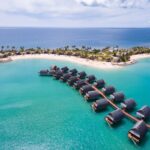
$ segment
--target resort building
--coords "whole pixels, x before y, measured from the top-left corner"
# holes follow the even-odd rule
[[[129,99],[125,100],[125,101],[121,103],[122,108],[125,110],[131,110],[135,108],[136,107],[136,103],[134,99]]]
[[[124,115],[122,111],[120,110],[122,109],[119,109],[115,110],[107,115],[105,119],[110,125],[113,125],[119,123],[124,117]]]
[[[133,126],[133,127],[128,133],[128,137],[133,141],[137,143],[141,142],[141,141],[145,136],[148,131],[148,129],[144,121],[142,120],[138,122]]]
[[[97,101],[93,103],[92,106],[92,107],[95,112],[99,112],[106,109],[109,104],[109,102],[107,100],[103,99],[98,99],[100,100],[95,100]]]
[[[142,119],[146,119],[150,118],[150,107],[146,105],[144,106],[140,109],[138,110],[136,114],[137,114],[138,117]]]

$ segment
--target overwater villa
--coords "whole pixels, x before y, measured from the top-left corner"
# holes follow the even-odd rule
[[[148,131],[148,129],[144,121],[142,120],[140,121],[138,121],[128,133],[128,137],[134,142],[138,143],[141,142],[141,141],[145,136]]]
[[[63,76],[63,72],[60,70],[59,70],[55,72],[56,73],[52,75],[57,79],[60,79],[61,76]]]
[[[95,100],[97,101],[93,103],[92,106],[92,107],[95,112],[99,112],[106,109],[109,104],[109,102],[105,99],[98,99],[100,100]]]
[[[59,66],[58,68],[55,64],[54,66],[52,66],[51,65],[50,70],[56,70],[54,71],[59,70],[59,68]]]
[[[100,89],[103,88],[104,88],[105,84],[105,82],[102,78],[101,80],[98,80],[94,82],[94,86]]]
[[[61,70],[63,73],[67,73],[69,70],[70,69],[66,66],[64,67],[62,67]]]
[[[87,77],[86,82],[91,83],[93,83],[96,79],[97,78],[93,75],[90,75],[86,77],[86,79]]]
[[[49,70],[42,70],[39,72],[40,76],[51,76],[51,74]]]
[[[146,119],[150,118],[150,107],[146,105],[144,106],[140,109],[138,110],[136,114],[137,114],[137,116],[141,119]]]
[[[105,118],[105,119],[107,122],[108,123],[111,125],[113,125],[119,123],[124,117],[124,115],[122,111],[120,110],[122,109],[117,109],[107,115]]]
[[[83,86],[86,85],[85,81],[83,80],[78,80],[78,81],[74,83],[73,87],[78,90]]]
[[[72,76],[76,76],[78,72],[77,69],[72,69],[69,71]]]
[[[69,73],[67,73],[62,76],[60,78],[61,81],[66,82],[71,76],[71,74]]]
[[[67,85],[73,86],[73,85],[77,80],[78,82],[78,77],[74,76],[73,76],[69,78],[67,82],[69,84]]]
[[[117,103],[124,101],[125,97],[125,95],[121,92],[115,92],[117,93],[113,93],[111,96],[111,100],[112,100]]]
[[[115,92],[115,88],[112,86],[108,86],[104,88],[103,87],[102,92],[106,95],[110,95],[114,93]]]
[[[83,79],[85,79],[87,74],[83,71],[78,73],[78,78]]]
[[[132,99],[127,99],[124,101],[125,97],[124,93],[120,92],[115,92],[116,90],[113,86],[109,86],[105,87],[105,82],[103,79],[95,81],[96,77],[92,75],[87,76],[85,72],[83,71],[78,73],[77,69],[73,69],[69,71],[69,67],[64,67],[60,69],[56,66],[55,66],[48,70],[40,70],[41,74],[43,73],[44,76],[49,75],[49,73],[52,73],[52,76],[63,81],[68,83],[68,85],[72,86],[80,92],[88,102],[93,102],[92,107],[95,112],[99,112],[105,110],[108,106],[112,106],[115,110],[108,114],[105,118],[106,122],[110,125],[114,125],[117,124],[122,121],[123,118],[125,117],[137,123],[135,125],[128,133],[129,138],[133,140],[134,142],[139,143],[146,134],[148,130],[148,127],[150,130],[150,124],[146,124],[143,120],[142,122],[141,119],[148,119],[150,116],[150,107],[148,106],[143,106],[139,111],[138,109],[137,114],[138,118],[128,113],[128,111],[134,109],[136,105],[136,102]],[[120,106],[116,104],[121,102],[121,107],[118,107]]]
[[[129,99],[125,100],[125,101],[121,103],[122,109],[127,110],[127,111],[130,110],[134,109],[136,107],[136,103],[134,99]]]
[[[94,90],[92,86],[90,85],[84,85],[86,86],[82,86],[79,91],[82,95],[85,95],[87,92],[92,91]]]
[[[87,92],[85,96],[84,96],[87,101],[93,101],[97,100],[102,96],[96,91],[90,91],[88,92]]]

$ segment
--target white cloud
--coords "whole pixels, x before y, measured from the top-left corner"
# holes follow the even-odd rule
[[[94,27],[92,26],[103,27],[116,27],[122,27],[129,26],[127,27],[139,26],[143,27],[144,26],[150,26],[148,22],[150,19],[150,0],[0,0],[1,5],[0,10],[0,21],[1,19],[0,26],[54,26],[73,27],[77,26],[80,27],[87,26]],[[98,7],[92,7],[96,5]],[[123,9],[128,8],[130,9]],[[143,8],[145,9],[138,9]]]
[[[74,12],[75,9],[70,7],[74,5],[72,4],[76,2],[73,0],[65,1],[67,0],[4,0],[0,0],[1,4],[0,11],[7,12],[25,12],[34,14],[45,13],[61,13]]]
[[[137,7],[139,8],[148,6],[146,5],[149,4],[149,0],[76,0],[77,2],[82,4],[86,6],[102,6],[111,8],[112,6],[112,8],[115,7],[121,7],[126,8],[130,7],[129,8],[133,7]]]

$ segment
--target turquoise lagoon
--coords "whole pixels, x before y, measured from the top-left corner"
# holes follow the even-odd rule
[[[90,103],[85,102],[83,97],[74,89],[61,82],[49,77],[42,77],[38,76],[38,71],[41,69],[46,69],[50,67],[50,65],[55,64],[59,66],[63,66],[67,65],[71,68],[75,67],[80,71],[84,70],[89,74],[95,74],[99,79],[104,78],[108,85],[114,85],[118,91],[123,91],[126,95],[127,98],[134,98],[138,104],[137,109],[146,104],[150,106],[150,59],[142,59],[137,64],[125,67],[121,69],[109,70],[101,70],[71,63],[59,61],[40,60],[20,60],[4,64],[0,64],[0,150],[16,150],[25,149],[47,150],[47,149],[54,150],[100,150],[98,149],[107,150],[133,150],[137,149],[142,150],[149,150],[150,144],[150,134],[148,133],[142,145],[136,146],[128,139],[127,134],[128,130],[135,124],[126,118],[117,128],[110,128],[103,119],[112,110],[111,106],[107,111],[97,114],[92,111]]]

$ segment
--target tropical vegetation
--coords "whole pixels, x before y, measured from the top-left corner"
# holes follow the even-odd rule
[[[35,54],[54,54],[61,55],[74,56],[91,60],[103,61],[110,62],[126,62],[130,60],[130,56],[140,54],[146,54],[144,53],[150,54],[150,48],[146,47],[135,47],[128,49],[121,49],[118,47],[113,48],[109,47],[106,47],[102,49],[94,48],[83,46],[82,46],[79,48],[74,45],[70,47],[68,46],[66,46],[62,48],[52,49],[44,49],[40,47],[32,48],[26,48],[22,46],[19,48],[18,49],[14,46],[10,47],[11,46],[1,46],[0,54],[0,58],[5,58],[16,55]]]

